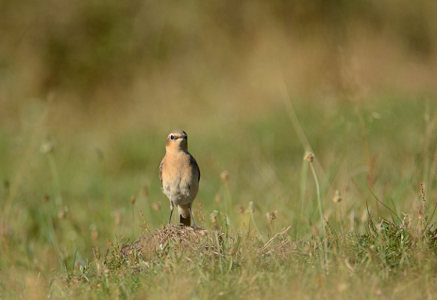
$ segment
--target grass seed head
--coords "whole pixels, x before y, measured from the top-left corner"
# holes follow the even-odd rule
[[[44,202],[49,202],[50,198],[48,194],[44,194],[43,197]]]
[[[148,189],[146,185],[144,185],[141,189],[141,195],[145,197],[147,197],[149,193],[148,194]]]
[[[226,182],[227,181],[229,180],[229,172],[225,170],[226,171],[223,171],[220,175],[221,179]]]
[[[96,230],[92,230],[91,233],[91,239],[95,242],[98,240],[99,236],[98,231]]]
[[[252,213],[256,212],[255,211],[255,206],[253,201],[250,201],[249,204],[249,211]]]
[[[65,207],[61,209],[58,213],[58,217],[61,219],[65,219],[67,217],[68,211],[68,207]]]
[[[342,199],[341,194],[339,190],[337,190],[336,189],[335,194],[332,200],[334,203],[338,203],[342,201]]]
[[[210,220],[213,225],[217,223],[217,216],[215,214],[211,213],[210,216]]]
[[[54,151],[55,143],[53,139],[54,138],[47,137],[42,143],[40,147],[40,152],[44,154],[50,153]]]
[[[306,152],[304,156],[304,160],[308,162],[312,163],[314,159],[314,154],[311,152]]]
[[[153,210],[158,211],[162,208],[161,207],[160,203],[156,202],[154,202],[152,206]]]
[[[277,217],[275,213],[276,212],[270,212],[266,213],[266,216],[269,224],[271,224],[273,220],[275,220]]]
[[[215,210],[210,214],[210,218],[211,222],[213,225],[217,223],[217,217],[219,212],[216,210]]]
[[[10,183],[9,180],[5,179],[3,182],[3,186],[6,191],[9,191],[10,187]]]

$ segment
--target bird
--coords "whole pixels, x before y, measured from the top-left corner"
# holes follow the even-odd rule
[[[177,206],[180,218],[180,223],[185,226],[190,226],[192,220],[194,229],[196,226],[191,210],[192,204],[198,192],[200,177],[200,169],[195,159],[188,151],[188,137],[186,132],[182,130],[174,130],[167,136],[166,147],[166,152],[160,164],[159,171],[159,175],[162,186],[163,193],[167,196],[170,202],[170,214],[168,224],[171,224],[171,220],[173,212],[175,206]]]

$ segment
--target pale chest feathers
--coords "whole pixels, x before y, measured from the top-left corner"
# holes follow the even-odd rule
[[[199,181],[199,174],[198,167],[193,158],[187,152],[180,152],[178,153],[166,154],[162,162],[161,169],[161,175],[163,191],[166,196],[177,205],[184,205],[192,202],[197,194]]]

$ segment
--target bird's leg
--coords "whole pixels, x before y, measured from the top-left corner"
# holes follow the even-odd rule
[[[191,209],[191,205],[187,208],[189,209],[190,217],[193,223],[192,227],[194,228],[198,228],[197,227],[195,223],[195,221],[193,217]]]
[[[174,206],[173,202],[170,200],[171,205],[171,209],[169,219],[168,224],[171,224],[171,220],[173,212]]]

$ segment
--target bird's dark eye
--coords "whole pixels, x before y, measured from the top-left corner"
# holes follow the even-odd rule
[[[173,140],[175,139],[174,135],[170,135],[170,139]]]

